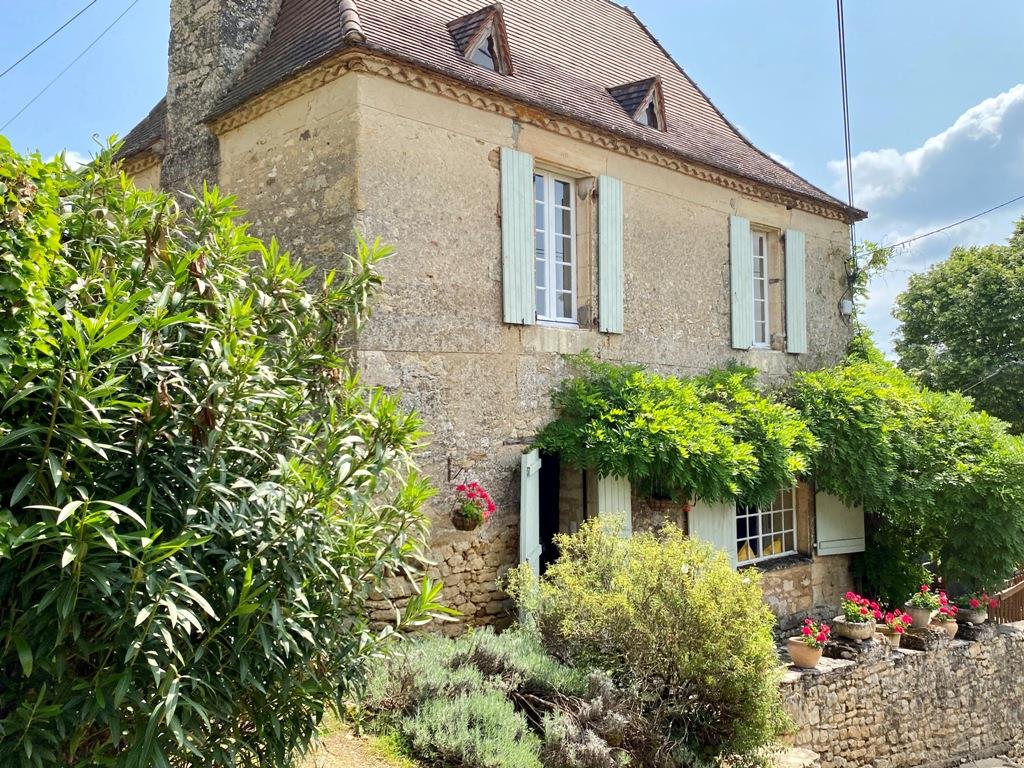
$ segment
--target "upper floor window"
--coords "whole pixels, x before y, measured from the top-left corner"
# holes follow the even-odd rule
[[[795,488],[782,490],[771,505],[766,508],[737,503],[736,510],[737,550],[737,560],[739,564],[748,564],[797,553],[796,529]]]
[[[535,222],[535,279],[537,318],[542,321],[561,323],[575,323],[577,319],[577,283],[575,238],[576,218],[574,183],[570,180],[548,173],[539,172],[534,174]]]
[[[498,72],[499,70],[497,49],[495,43],[493,31],[482,38],[470,54],[469,59],[476,64],[492,71]]]
[[[755,346],[766,347],[771,346],[771,328],[769,308],[769,260],[768,237],[767,233],[758,231],[751,231],[753,267],[753,316],[754,328],[753,341]]]

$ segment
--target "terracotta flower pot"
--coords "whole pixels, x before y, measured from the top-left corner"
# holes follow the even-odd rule
[[[910,615],[912,620],[912,626],[917,629],[928,627],[937,611],[932,611],[926,608],[916,608],[906,604],[904,607],[906,613]]]
[[[452,512],[452,523],[456,529],[464,531],[470,531],[474,530],[479,526],[479,522],[477,520],[466,515],[461,510],[457,509]]]
[[[899,648],[901,644],[902,634],[888,629],[889,628],[883,626],[878,629],[878,633],[890,647],[894,649]]]
[[[934,622],[931,626],[946,633],[950,638],[954,638],[956,636],[958,629],[958,621],[946,621],[944,622]]]
[[[840,616],[833,619],[833,633],[842,637],[854,640],[867,640],[872,638],[876,631],[876,623],[873,619],[867,622],[858,623],[846,621],[844,617]]]
[[[810,646],[805,643],[802,637],[793,637],[788,638],[787,649],[794,666],[805,669],[815,668],[822,657],[823,649]]]
[[[959,623],[982,624],[986,622],[988,618],[988,613],[986,609],[979,609],[961,608],[956,616]]]

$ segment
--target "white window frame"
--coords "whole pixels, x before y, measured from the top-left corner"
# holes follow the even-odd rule
[[[576,244],[576,188],[574,179],[535,168],[534,175],[534,291],[537,292],[536,273],[538,258],[536,251],[536,238],[538,234],[544,234],[544,272],[545,276],[544,307],[538,300],[537,319],[540,323],[574,327],[578,325],[577,303],[578,273],[578,262]],[[570,212],[569,253],[571,272],[571,317],[559,317],[557,313],[558,305],[557,298],[559,292],[555,289],[558,268],[566,263],[556,261],[555,234],[555,214],[566,209],[562,206],[553,204],[555,197],[555,187],[558,182],[567,184],[569,188]],[[537,177],[544,179],[544,201],[536,199]],[[544,218],[543,227],[536,219],[537,204],[543,204]]]
[[[782,490],[768,509],[736,503],[736,542],[737,564],[742,566],[758,563],[798,554],[798,530],[796,508],[797,488]],[[743,547],[752,537],[757,539],[757,556],[743,560],[740,553]],[[782,551],[764,555],[765,539],[773,539],[778,536],[783,543]],[[782,528],[775,530],[774,515],[782,513]],[[747,536],[740,537],[738,528],[741,520],[745,521]],[[751,537],[750,520],[757,520],[757,534]],[[791,535],[792,547],[787,549],[785,545],[786,534]],[[767,530],[765,525],[767,519]]]
[[[753,293],[753,346],[760,348],[771,348],[771,317],[769,293],[770,281],[769,272],[770,258],[768,233],[762,230],[752,229],[751,234],[752,251],[751,256],[753,263],[752,271],[754,284]],[[763,286],[763,301],[759,301],[757,297],[757,284],[760,280]],[[756,268],[758,261],[763,262],[762,277],[758,277]],[[758,329],[763,324],[764,330],[764,340],[758,340]],[[758,304],[763,304],[763,319],[759,321],[758,310]],[[762,255],[758,255],[758,244],[763,244]]]

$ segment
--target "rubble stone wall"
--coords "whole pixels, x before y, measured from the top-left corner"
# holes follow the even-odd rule
[[[788,672],[782,684],[785,707],[795,724],[794,747],[816,752],[822,768],[945,766],[999,755],[1024,756],[1024,623],[1000,626],[986,625],[973,633],[977,641],[940,639],[930,651],[902,650],[863,655],[859,660],[823,659],[817,670]]]

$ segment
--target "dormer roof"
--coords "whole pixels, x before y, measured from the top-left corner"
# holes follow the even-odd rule
[[[651,77],[645,79],[609,88],[608,92],[622,107],[625,112],[637,123],[659,130],[667,130],[667,124],[664,99],[660,77]]]
[[[511,58],[502,5],[497,2],[464,15],[449,22],[447,26],[457,50],[464,58],[501,74],[509,75],[513,74]],[[485,58],[494,66],[474,58],[481,52],[486,53]]]

